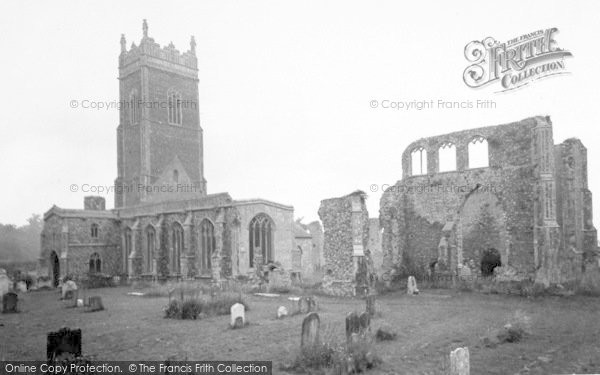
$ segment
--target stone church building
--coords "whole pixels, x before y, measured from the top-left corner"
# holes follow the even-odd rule
[[[40,264],[58,284],[60,278],[69,275],[81,276],[89,272],[125,276],[129,279],[146,278],[206,278],[215,280],[252,273],[256,266],[272,261],[277,262],[286,270],[300,272],[314,267],[312,254],[301,254],[303,246],[312,251],[313,246],[305,246],[309,232],[299,229],[293,219],[294,207],[262,199],[234,200],[228,193],[208,194],[203,165],[203,131],[200,123],[198,103],[198,72],[195,41],[192,36],[189,50],[181,53],[172,43],[163,48],[149,36],[147,23],[144,19],[143,36],[138,46],[134,42],[127,50],[125,37],[121,36],[121,52],[119,58],[119,98],[122,103],[117,130],[117,158],[118,165],[114,196],[115,208],[107,211],[102,197],[85,197],[83,209],[65,209],[54,206],[45,213],[41,244]]]

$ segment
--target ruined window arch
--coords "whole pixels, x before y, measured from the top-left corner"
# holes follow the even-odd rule
[[[488,141],[484,137],[480,136],[476,136],[469,142],[468,147],[468,160],[469,168],[476,168],[489,167]]]
[[[494,248],[489,248],[483,252],[481,259],[480,266],[482,276],[492,276],[494,273],[494,268],[502,266],[501,260],[501,256],[498,250]]]
[[[411,153],[411,175],[415,176],[418,175],[423,175],[427,174],[427,152],[424,147],[420,146],[414,149]]]
[[[153,269],[153,264],[155,248],[156,233],[153,227],[149,225],[146,229],[146,245],[145,260],[144,269],[146,273],[151,273]]]
[[[137,92],[138,91],[134,90],[130,93],[129,102],[129,117],[130,125],[133,125],[139,122],[139,114],[138,99]]]
[[[184,236],[183,227],[179,223],[175,222],[172,227],[172,244],[171,263],[170,261],[171,268],[171,272],[176,274],[180,273],[181,269],[180,262],[180,258],[183,251],[184,243]]]
[[[172,89],[168,91],[168,120],[169,124],[180,125],[182,124],[182,103],[181,94]]]
[[[89,272],[92,273],[101,273],[101,259],[99,254],[98,253],[94,253],[90,256],[89,265]]]
[[[211,257],[215,249],[215,245],[214,226],[212,222],[208,219],[204,219],[201,223],[200,228],[200,269],[202,273],[208,273],[211,269]]]
[[[92,223],[90,229],[92,239],[93,238],[98,238],[99,231],[99,227],[98,224],[94,223]]]
[[[255,255],[262,255],[262,262],[265,264],[273,260],[273,224],[271,218],[265,214],[258,214],[250,221],[249,228],[249,261],[250,267],[254,267],[254,259]]]
[[[445,142],[438,148],[438,172],[456,171],[456,146],[451,142]]]

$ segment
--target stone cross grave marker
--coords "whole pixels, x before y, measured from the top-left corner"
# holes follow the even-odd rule
[[[350,341],[351,337],[353,333],[359,333],[360,331],[360,319],[359,315],[355,312],[351,312],[347,314],[345,323],[347,341]]]
[[[232,305],[230,309],[230,313],[231,317],[230,326],[233,328],[240,328],[244,327],[245,323],[245,307],[244,305],[240,303],[235,303],[237,304]]]
[[[49,332],[47,335],[47,361],[59,361],[65,359],[72,359],[81,356],[81,329],[72,330],[68,328],[63,328],[56,332]]]
[[[104,306],[103,306],[101,297],[99,296],[90,296],[88,300],[88,306],[86,307],[86,311],[88,312],[92,312],[104,310]],[[75,297],[74,300],[75,306],[77,306],[77,297]]]
[[[317,344],[319,339],[320,319],[316,312],[309,312],[305,317],[302,324],[301,345],[302,348],[312,345]]]
[[[468,347],[462,347],[456,349],[450,353],[450,375],[470,375],[470,359]]]
[[[419,289],[418,291],[416,280],[414,276],[409,276],[408,280],[407,281],[407,294],[410,295],[415,295],[419,293]]]
[[[5,313],[17,313],[18,311],[17,304],[18,306],[18,296],[16,293],[12,292],[8,292],[3,295],[2,302],[2,312]]]

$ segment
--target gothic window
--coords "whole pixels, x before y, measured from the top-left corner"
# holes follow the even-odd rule
[[[140,109],[138,105],[139,100],[137,94],[137,90],[136,92],[135,90],[131,92],[128,105],[129,105],[129,111],[130,119],[129,117],[130,123],[131,125],[135,124],[139,122],[139,117]]]
[[[94,238],[98,238],[99,228],[97,224],[96,223],[92,223],[91,226],[91,237]]]
[[[200,249],[201,253],[200,260],[200,269],[204,272],[208,272],[211,268],[211,256],[214,251],[215,247],[214,226],[208,219],[204,219],[201,223],[200,228]]]
[[[98,253],[94,253],[90,256],[89,265],[89,272],[92,273],[100,273],[101,271],[101,261],[100,257]]]
[[[423,175],[427,173],[427,152],[424,147],[421,146],[414,149],[411,153],[411,160],[412,174],[413,176],[418,175]]]
[[[488,143],[486,139],[480,136],[476,136],[478,137],[474,137],[468,145],[468,160],[469,168],[475,168],[488,167],[489,165]]]
[[[444,142],[438,150],[439,172],[456,171],[456,147],[453,143],[449,142]]]
[[[182,124],[182,105],[181,94],[173,90],[168,90],[168,118],[169,124],[180,125]]]
[[[183,230],[182,226],[178,223],[174,223],[172,233],[172,243],[171,266],[171,271],[176,274],[180,273],[181,270],[180,265],[180,257],[183,250],[184,237],[183,236]]]
[[[267,263],[273,260],[273,227],[272,221],[266,214],[259,214],[252,219],[249,225],[249,261],[250,267],[254,267],[254,259],[255,255],[261,255],[263,263]]]
[[[152,272],[154,255],[155,249],[155,239],[156,237],[155,230],[152,226],[148,226],[146,230],[146,250],[145,259],[144,270],[148,273]]]

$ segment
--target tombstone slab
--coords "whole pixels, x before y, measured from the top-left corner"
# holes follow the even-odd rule
[[[414,276],[409,276],[408,280],[407,281],[407,294],[410,295],[416,295],[419,293],[419,289],[418,291],[416,280]]]
[[[456,349],[450,353],[450,375],[470,375],[470,358],[468,347],[464,347]]]
[[[235,303],[237,304],[232,305],[230,309],[231,318],[230,325],[233,328],[240,328],[244,326],[246,322],[245,319],[245,307],[244,305],[240,303]]]
[[[7,292],[9,293],[5,293],[2,297],[2,312],[5,313],[17,313],[18,311],[18,296],[17,294],[12,292]]]
[[[47,335],[47,361],[59,361],[65,359],[72,359],[81,356],[81,329],[72,330],[68,328],[63,328],[56,332],[49,332]]]
[[[309,347],[318,343],[319,338],[320,320],[319,315],[315,312],[309,312],[305,317],[302,324],[301,345],[302,348]]]
[[[280,319],[284,318],[284,317],[288,316],[288,309],[284,306],[280,306],[277,311],[277,318]]]

